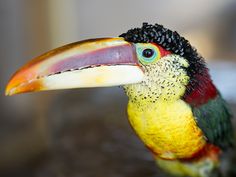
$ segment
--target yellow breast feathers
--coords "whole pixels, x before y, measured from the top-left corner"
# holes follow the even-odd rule
[[[158,156],[162,158],[168,159],[185,158],[192,157],[192,155],[202,149],[206,142],[201,131],[196,124],[191,109],[183,100],[178,100],[173,102],[162,101],[149,105],[144,109],[132,102],[129,102],[128,107],[128,112],[129,120],[138,135],[142,140],[148,148],[149,148]]]

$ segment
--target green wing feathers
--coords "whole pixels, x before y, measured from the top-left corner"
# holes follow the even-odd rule
[[[231,121],[232,115],[230,112],[226,103],[219,93],[215,98],[210,100],[206,103],[202,105],[196,107],[192,107],[193,113],[196,119],[198,126],[200,127],[208,141],[213,144],[219,146],[220,148],[225,149],[228,147],[232,146],[234,143],[233,133],[233,129]]]

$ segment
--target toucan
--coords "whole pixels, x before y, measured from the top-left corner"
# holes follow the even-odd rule
[[[11,95],[28,92],[48,90],[93,87],[101,87],[122,86],[129,99],[127,111],[129,121],[135,132],[145,145],[152,153],[155,160],[159,167],[175,176],[204,177],[210,177],[219,169],[220,163],[220,154],[234,144],[233,129],[231,121],[232,116],[226,103],[212,81],[204,59],[190,43],[176,31],[172,31],[158,24],[153,24],[144,23],[141,27],[131,29],[117,37],[113,38],[102,38],[86,40],[69,44],[50,51],[30,61],[17,71],[10,80],[6,88],[6,95]]]

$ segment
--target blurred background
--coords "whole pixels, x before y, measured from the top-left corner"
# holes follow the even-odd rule
[[[141,0],[101,0],[97,1],[81,0],[0,0],[0,33],[1,37],[0,50],[0,131],[0,176],[11,177],[94,177],[107,176],[114,177],[127,176],[131,177],[156,176],[162,177],[168,176],[157,169],[151,156],[129,126],[126,116],[126,110],[127,98],[123,93],[122,89],[118,88],[87,89],[45,92],[8,97],[4,97],[4,89],[11,75],[23,64],[30,59],[56,47],[72,42],[89,38],[117,36],[131,28],[141,26],[142,22],[159,23],[171,29],[176,30],[190,41],[207,60],[214,80],[236,115],[236,9],[236,0],[200,0],[196,1],[182,0],[151,0],[147,1]],[[228,155],[234,159],[233,154]]]

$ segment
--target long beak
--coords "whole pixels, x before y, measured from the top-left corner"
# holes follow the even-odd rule
[[[99,87],[114,86],[138,83],[142,81],[144,74],[139,64],[133,44],[127,42],[121,38],[100,38],[102,39],[85,40],[87,41],[78,42],[66,45],[48,52],[34,59],[26,64],[13,75],[6,88],[6,95],[12,95],[27,92],[61,89],[91,87]]]

